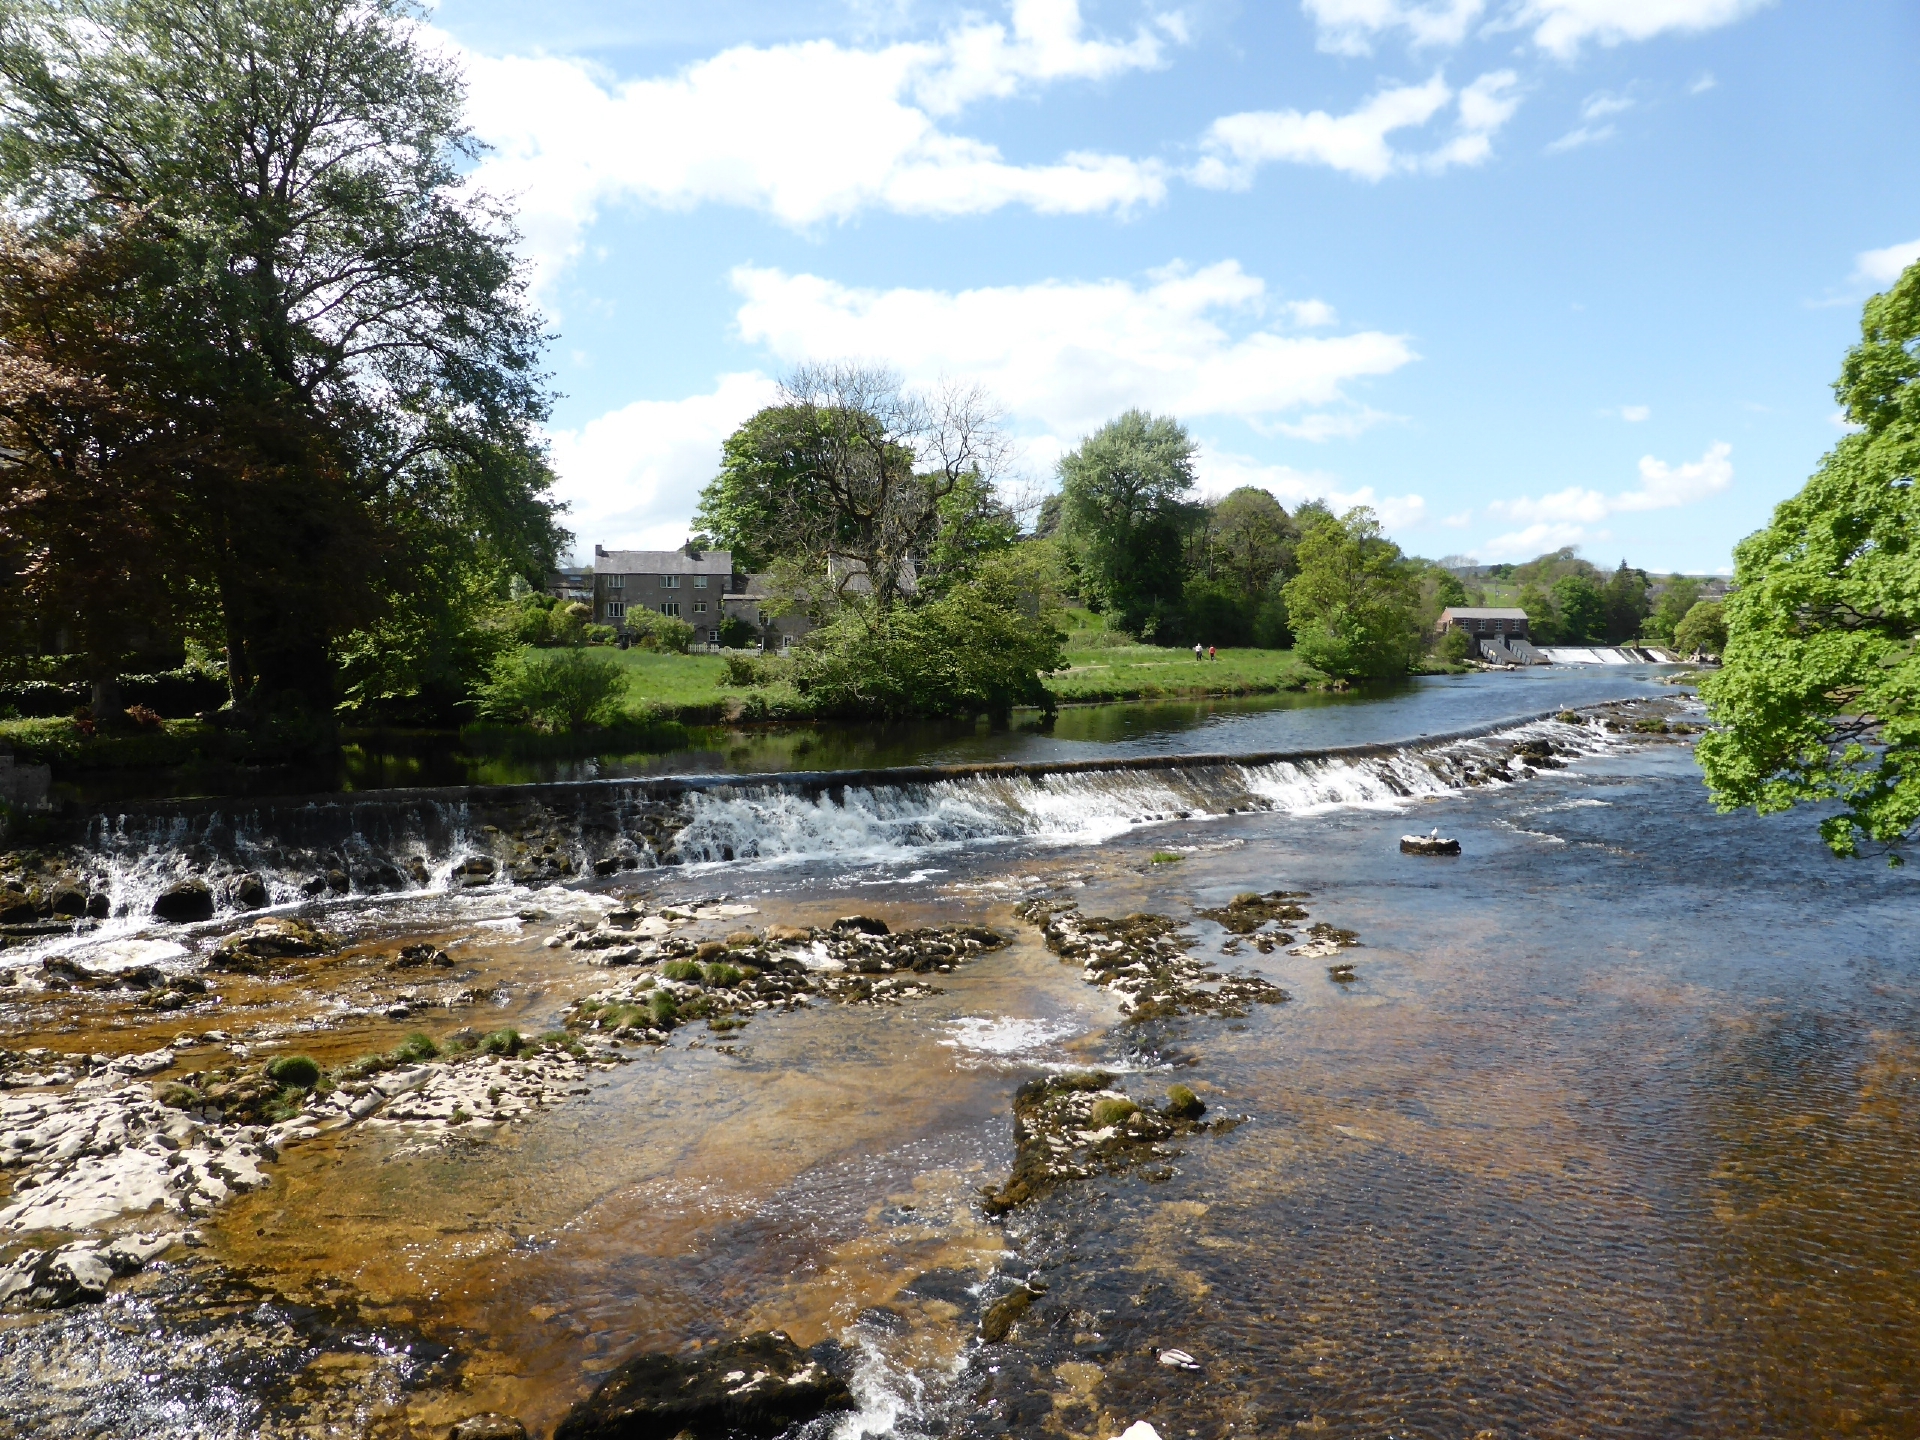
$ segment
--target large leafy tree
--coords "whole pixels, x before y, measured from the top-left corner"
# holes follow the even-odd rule
[[[1856,431],[1842,439],[1799,493],[1777,506],[1770,525],[1737,547],[1734,586],[1723,606],[1727,630],[1723,669],[1701,687],[1716,727],[1698,746],[1707,784],[1722,810],[1751,806],[1764,814],[1811,802],[1837,806],[1821,823],[1821,834],[1836,854],[1851,856],[1878,847],[1896,861],[1920,814],[1920,447],[1920,264],[1865,304],[1861,341],[1849,351],[1834,389]]]
[[[1420,653],[1420,573],[1385,536],[1372,510],[1358,506],[1337,519],[1315,517],[1302,536],[1297,550],[1298,572],[1284,590],[1298,655],[1327,673],[1344,678],[1376,678],[1407,674]]]
[[[1202,515],[1194,500],[1196,444],[1177,420],[1136,410],[1126,412],[1091,435],[1058,463],[1062,483],[1061,532],[1079,575],[1085,597],[1111,614],[1119,628],[1139,633],[1180,605],[1187,571],[1185,542]]]
[[[910,387],[891,369],[849,363],[802,365],[784,383],[780,403],[756,414],[724,443],[721,471],[703,492],[694,523],[734,554],[741,568],[785,567],[794,577],[826,577],[833,602],[853,593],[870,594],[883,610],[915,590],[920,566],[960,562],[991,542],[998,505],[993,491],[1011,453],[996,408],[978,388],[952,384],[929,392]]]
[[[206,600],[224,640],[236,706],[259,709],[291,696],[318,710],[334,703],[337,646],[347,634],[391,614],[396,596],[421,604],[449,590],[440,562],[532,570],[552,558],[558,539],[536,427],[546,414],[540,325],[522,293],[504,217],[465,189],[458,168],[477,148],[463,122],[458,76],[420,47],[404,0],[7,0],[0,8],[0,192],[43,249],[113,234],[139,252],[117,316],[147,384],[211,459],[183,463],[168,514],[170,567]],[[50,567],[76,563],[87,535],[47,529],[25,538]]]

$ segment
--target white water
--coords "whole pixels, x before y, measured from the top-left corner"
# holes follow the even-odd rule
[[[667,858],[703,868],[731,863],[786,865],[820,859],[895,866],[955,847],[1015,841],[1045,845],[1098,844],[1137,825],[1212,818],[1251,810],[1305,816],[1342,808],[1401,809],[1461,788],[1475,771],[1482,783],[1508,783],[1525,773],[1507,754],[1520,739],[1547,738],[1562,756],[1601,754],[1619,742],[1598,725],[1543,720],[1479,739],[1403,748],[1372,756],[1247,765],[1232,763],[1015,775],[965,775],[929,783],[805,792],[775,784],[689,792],[680,803],[687,818]],[[216,919],[201,925],[160,925],[150,917],[155,897],[170,884],[214,871],[244,871],[258,877],[268,892],[267,912],[319,905],[330,925],[429,901],[450,918],[477,919],[523,901],[529,892],[500,875],[494,882],[467,889],[456,884],[455,867],[469,855],[490,853],[500,838],[462,804],[385,809],[372,799],[352,812],[376,831],[370,837],[357,819],[348,837],[321,848],[291,846],[273,827],[298,825],[316,806],[275,818],[253,814],[160,818],[134,830],[121,821],[98,821],[89,846],[93,887],[107,890],[115,917],[14,950],[9,959],[31,963],[47,953],[98,954],[104,963],[190,964],[186,951],[116,953],[113,948],[152,933],[192,946],[231,924],[238,913],[215,879]],[[337,864],[354,878],[347,894],[310,894],[316,865]],[[595,858],[584,829],[565,840],[578,877],[592,876]],[[361,885],[360,875],[384,864],[410,875],[397,891]],[[623,825],[614,843],[649,866],[659,859]],[[119,957],[152,952],[153,962]]]

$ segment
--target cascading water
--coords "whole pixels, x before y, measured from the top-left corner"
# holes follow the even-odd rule
[[[70,855],[91,889],[107,894],[112,913],[91,932],[95,943],[126,937],[150,925],[156,899],[171,886],[204,884],[218,921],[247,910],[559,884],[664,864],[782,863],[817,858],[895,862],[929,850],[1009,839],[1044,844],[1097,843],[1137,825],[1258,810],[1304,815],[1341,807],[1395,807],[1471,785],[1508,783],[1529,773],[1516,748],[1540,739],[1570,757],[1600,753],[1618,743],[1602,722],[1534,717],[1397,746],[1370,746],[1315,754],[1172,756],[1067,763],[741,777],[709,776],[335,796],[274,802],[197,802],[89,817]]]

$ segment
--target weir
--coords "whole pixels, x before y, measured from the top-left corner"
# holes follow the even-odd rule
[[[1513,743],[1530,737],[1572,756],[1610,748],[1610,735],[1601,724],[1560,722],[1545,710],[1403,741],[1255,753],[1198,753],[761,774],[701,774],[483,787],[449,787],[240,800],[216,798],[146,803],[75,815],[67,822],[76,866],[111,900],[106,932],[148,924],[159,894],[180,884],[206,886],[216,913],[387,895],[552,885],[666,865],[825,858],[879,862],[986,840],[1095,844],[1134,825],[1256,811],[1300,813],[1350,806],[1395,806],[1473,785],[1512,782],[1530,773]]]

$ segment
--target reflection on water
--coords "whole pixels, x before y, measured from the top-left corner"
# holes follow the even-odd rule
[[[1501,1437],[1912,1436],[1920,1413],[1920,1268],[1920,983],[1910,938],[1919,911],[1907,873],[1832,861],[1801,817],[1714,816],[1682,748],[1584,760],[1524,785],[1405,802],[1418,816],[1357,808],[1177,821],[1063,851],[1012,840],[915,869],[923,856],[625,877],[661,898],[732,890],[773,920],[819,923],[858,907],[903,923],[975,917],[1013,929],[1012,900],[1047,889],[1098,915],[1153,910],[1186,918],[1243,890],[1304,889],[1313,918],[1360,931],[1352,985],[1334,984],[1324,956],[1236,954],[1295,997],[1236,1022],[1172,1018],[1120,1029],[1108,1000],[1021,931],[1020,943],[940,979],[944,993],[899,1007],[762,1016],[726,1042],[691,1031],[595,1081],[592,1093],[524,1128],[422,1155],[373,1134],[290,1151],[271,1188],[241,1200],[208,1226],[212,1259],[289,1304],[353,1317],[306,1367],[309,1409],[346,1434],[440,1433],[459,1414],[498,1406],[547,1427],[596,1375],[629,1354],[766,1325],[841,1340],[863,1356],[852,1435],[1056,1435],[1105,1440],[1145,1418],[1164,1436]],[[990,1224],[974,1197],[1010,1163],[1010,1091],[1025,1076],[1066,1063],[1118,1063],[1120,1087],[1147,1101],[1179,1079],[1240,1128],[1184,1141],[1164,1165],[1068,1187]],[[494,1016],[533,1028],[603,977],[529,928],[470,948]],[[316,1378],[332,1363],[359,1385],[375,1337],[452,1351],[448,1367],[382,1368],[372,1409]],[[0,1371],[44,1389],[56,1328],[102,1323],[72,1318],[0,1330]],[[1046,1288],[1005,1343],[976,1341],[982,1299],[1033,1271]],[[400,1027],[331,1022],[299,1042],[326,1058],[390,1042]],[[1396,836],[1434,823],[1463,840],[1458,860],[1401,857]],[[233,982],[261,1020],[294,1024],[301,991]],[[184,1383],[172,1435],[220,1431]],[[114,1046],[137,1049],[173,1022],[150,1016]],[[1196,954],[1217,954],[1226,932],[1193,919]],[[155,1357],[176,1343],[177,1308],[153,1323]],[[138,1337],[122,1337],[115,1364],[138,1367]],[[1195,1356],[1198,1372],[1160,1363],[1170,1346]],[[1276,724],[1265,711],[1194,723]]]

